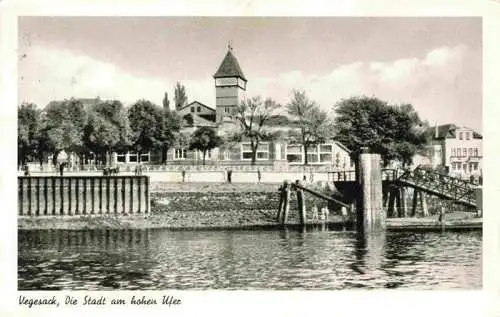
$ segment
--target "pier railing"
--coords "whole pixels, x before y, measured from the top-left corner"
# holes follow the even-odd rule
[[[345,181],[352,182],[356,181],[356,175],[355,170],[346,170],[344,171],[334,171],[328,172],[328,180],[331,182],[338,182]],[[403,172],[396,170],[398,169],[383,169],[382,172],[382,180],[387,181],[387,180],[391,181],[397,179],[399,174]]]
[[[60,177],[54,176],[32,177],[20,176],[18,180],[18,215],[23,216],[66,216],[112,214],[138,214],[150,212],[150,184],[148,176],[70,176]]]

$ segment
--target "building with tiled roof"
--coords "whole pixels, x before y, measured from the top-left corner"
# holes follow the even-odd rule
[[[445,124],[439,125],[429,128],[427,132],[430,142],[428,153],[425,157],[421,157],[416,163],[420,163],[424,165],[429,165],[435,168],[441,168],[446,171],[451,175],[466,178],[470,177],[470,175],[482,175],[482,135],[470,128],[458,126],[454,124]]]

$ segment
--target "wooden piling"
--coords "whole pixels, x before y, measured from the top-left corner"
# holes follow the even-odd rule
[[[304,225],[306,221],[306,206],[304,196],[304,191],[300,188],[297,187],[297,196],[298,210],[300,222],[301,225]],[[298,185],[302,185],[301,184],[299,180],[296,180],[296,184]]]
[[[417,189],[413,189],[413,198],[412,205],[411,216],[414,217],[416,216],[417,210],[418,201],[419,191]]]
[[[428,217],[429,215],[427,203],[426,197],[424,192],[420,191],[419,194],[420,204],[422,208],[422,216],[424,217]]]
[[[284,183],[279,189],[279,202],[277,214],[276,219],[281,222],[282,217],[283,213],[284,201],[286,182],[284,182]]]
[[[397,192],[396,192],[395,188],[391,188],[389,192],[388,212],[388,217],[394,217],[395,211],[395,205]]]
[[[401,195],[401,217],[405,218],[406,216],[407,218],[407,191],[405,187],[401,187],[400,191]]]
[[[440,214],[439,219],[441,223],[441,227],[442,231],[445,231],[445,207],[443,206],[441,206],[440,210]]]
[[[285,192],[283,206],[283,214],[282,223],[285,224],[287,223],[287,220],[290,207],[290,186],[288,182],[289,181],[285,181],[284,188],[285,186]]]
[[[20,204],[19,202],[18,207],[18,213],[19,215],[23,215],[23,206],[24,198],[23,200],[24,187],[24,183],[23,185],[24,178],[18,178],[18,192]]]

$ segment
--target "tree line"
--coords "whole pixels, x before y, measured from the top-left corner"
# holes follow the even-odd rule
[[[203,152],[203,165],[207,152],[216,147],[229,147],[243,141],[250,143],[252,165],[256,163],[258,147],[261,143],[283,138],[304,148],[304,164],[308,164],[308,149],[332,139],[340,142],[351,150],[351,158],[355,160],[362,147],[368,147],[372,152],[381,153],[385,165],[394,159],[409,165],[415,154],[424,150],[427,143],[426,131],[429,125],[420,119],[411,104],[393,105],[374,97],[355,97],[344,99],[333,106],[333,117],[324,111],[317,103],[309,99],[304,91],[294,90],[290,102],[284,106],[271,99],[258,96],[242,100],[234,114],[236,129],[221,134],[209,127],[200,127],[190,135],[183,133],[183,118],[176,112],[187,103],[185,88],[178,83],[175,92],[175,110],[170,109],[167,93],[161,107],[147,100],[139,100],[127,108],[119,100],[100,100],[86,107],[78,98],[50,103],[43,110],[31,103],[21,104],[18,108],[18,163],[23,164],[28,161],[39,161],[41,165],[45,157],[53,154],[54,162],[61,151],[72,152],[79,156],[82,162],[92,153],[99,161],[105,161],[108,154],[114,152],[134,151],[140,154],[155,151],[161,154],[161,163],[167,163],[167,151],[175,145]],[[275,129],[280,123],[291,126],[291,129]]]

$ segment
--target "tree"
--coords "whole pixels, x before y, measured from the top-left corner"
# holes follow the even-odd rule
[[[335,138],[351,150],[351,157],[357,166],[358,157],[362,147],[366,147],[372,152],[381,154],[385,166],[392,160],[398,160],[406,165],[410,164],[415,153],[424,149],[427,143],[426,133],[427,123],[422,121],[412,106],[407,104],[398,106],[390,105],[386,102],[373,97],[366,97],[362,96],[341,100],[334,108],[337,115],[335,119],[336,134]]]
[[[162,163],[166,163],[167,157],[168,149],[175,144],[176,139],[178,133],[182,127],[182,119],[176,112],[165,109],[163,109],[163,112],[161,124],[161,132],[159,138],[159,142],[161,142],[162,156]]]
[[[132,146],[139,154],[160,148],[163,144],[163,109],[147,100],[139,100],[128,109],[128,116],[132,132]]]
[[[162,102],[163,104],[163,109],[166,110],[170,110],[170,102],[168,97],[168,93],[166,91],[164,97],[164,98]]]
[[[39,144],[40,138],[39,134],[42,127],[41,124],[42,111],[33,103],[24,103],[18,107],[18,164],[25,164],[27,160],[35,158],[40,158],[40,148]]]
[[[75,99],[71,99],[60,102],[52,102],[48,104],[44,110],[45,114],[43,117],[43,127],[40,132],[40,152],[53,152],[53,164],[57,164],[57,155],[63,150],[71,152],[81,152],[83,149],[83,141],[84,129],[87,123],[87,114],[81,101]]]
[[[184,106],[188,101],[185,87],[179,82],[177,82],[175,87],[174,94],[175,106],[175,110],[178,110]]]
[[[200,150],[203,154],[203,165],[205,165],[205,159],[207,151],[208,151],[220,146],[222,143],[222,138],[218,136],[216,132],[212,128],[206,127],[201,127],[196,130],[191,137],[189,148],[191,150]]]
[[[88,121],[85,127],[83,137],[85,148],[90,151],[101,156],[101,161],[106,161],[109,153],[116,151],[120,151],[128,148],[131,144],[132,133],[126,111],[122,103],[116,100],[109,101],[100,101],[88,109]],[[103,155],[106,159],[102,159]]]
[[[297,120],[299,131],[290,131],[291,136],[295,138],[302,146],[304,150],[304,164],[308,165],[308,149],[311,147],[325,142],[328,137],[332,136],[332,125],[326,112],[320,109],[318,105],[314,101],[310,101],[307,97],[304,91],[300,91],[294,90],[292,100],[287,106],[287,112]]]
[[[250,145],[252,154],[251,160],[251,164],[255,166],[257,149],[261,141],[273,140],[274,134],[266,129],[266,124],[280,106],[273,100],[269,98],[262,102],[262,97],[258,96],[257,97],[249,98],[241,102],[237,108],[236,113],[236,118],[240,125],[240,131],[233,136],[233,138],[239,141],[244,140],[244,139],[250,141]]]

